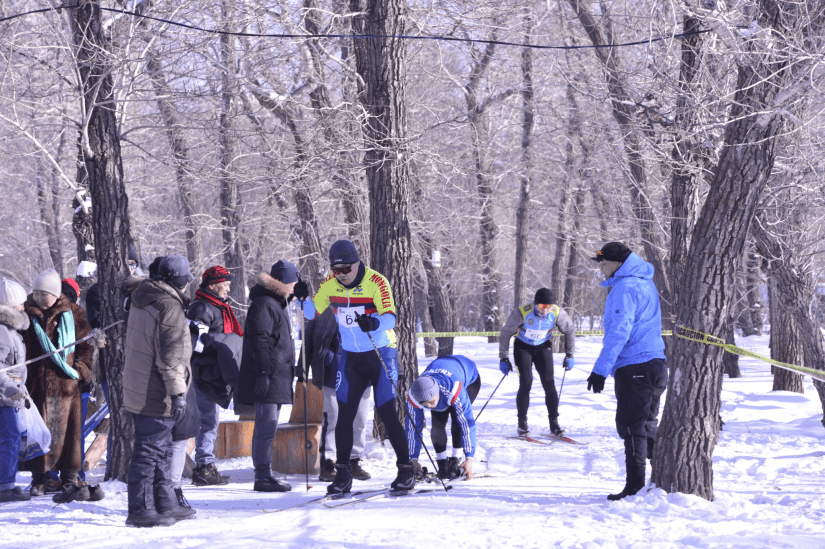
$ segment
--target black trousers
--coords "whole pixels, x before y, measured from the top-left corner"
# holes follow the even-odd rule
[[[155,510],[161,512],[170,510],[177,506],[177,499],[171,483],[172,431],[174,420],[169,417],[158,417],[133,414],[135,435],[133,452],[128,474],[128,509],[130,513]]]
[[[519,420],[526,420],[533,380],[532,368],[534,364],[545,393],[545,402],[550,420],[558,416],[558,396],[554,381],[554,370],[552,349],[549,343],[538,346],[530,346],[516,339],[513,350],[515,363],[519,373],[519,387],[516,400],[517,408],[517,415]]]
[[[386,429],[387,436],[396,454],[398,465],[410,463],[406,432],[398,418],[396,405],[397,399],[393,383],[397,383],[396,349],[384,347],[379,350],[381,358],[374,351],[358,353],[348,352],[343,370],[343,376],[339,377],[337,391],[339,414],[335,432],[337,464],[349,464],[353,443],[353,425],[363,393],[371,384],[373,388],[376,410]],[[389,371],[389,375],[384,369],[384,365]]]
[[[616,423],[617,432],[624,441],[627,467],[634,466],[644,468],[648,452],[649,440],[651,445],[655,440],[658,428],[658,416],[661,396],[667,387],[668,375],[665,359],[654,359],[644,363],[629,365],[618,368],[615,373],[615,392],[617,400]]]
[[[462,444],[461,429],[456,416],[456,412],[454,407],[450,406],[448,410],[442,411],[431,411],[432,421],[431,438],[435,452],[440,453],[446,451],[447,437],[446,430],[446,426],[448,419],[452,420],[451,428],[452,444],[452,448],[463,448]],[[480,389],[481,383],[480,376],[466,388],[470,402],[474,402]]]

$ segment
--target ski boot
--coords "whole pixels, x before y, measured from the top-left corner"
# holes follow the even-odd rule
[[[391,484],[391,490],[404,491],[413,489],[415,486],[415,476],[413,466],[411,462],[406,462],[408,463],[398,465],[398,474],[395,480]]]
[[[335,463],[336,473],[334,481],[327,488],[327,494],[329,495],[349,493],[351,491],[353,475],[350,463],[342,464]]]
[[[517,430],[518,436],[523,437],[529,436],[530,434],[526,418],[518,420],[518,425]]]
[[[558,436],[562,436],[565,431],[559,426],[557,418],[550,418],[550,430],[553,435]]]

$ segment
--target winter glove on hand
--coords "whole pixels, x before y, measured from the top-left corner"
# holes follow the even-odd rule
[[[171,415],[172,419],[177,423],[184,417],[186,406],[186,400],[184,394],[180,394],[172,396]]]
[[[302,301],[306,299],[309,295],[309,291],[307,283],[304,281],[298,281],[295,285],[293,290],[293,294],[298,300]]]
[[[606,378],[594,372],[592,372],[587,380],[587,390],[591,390],[596,394],[601,393],[604,388]]]
[[[505,358],[500,359],[500,370],[505,376],[509,374],[513,369],[512,365],[508,357],[503,357]]]
[[[377,330],[381,322],[377,318],[367,315],[360,315],[356,313],[356,321],[360,329],[364,332],[369,332]]]
[[[570,370],[574,369],[575,363],[574,357],[570,356],[569,357],[565,357],[563,361],[563,367],[565,371],[570,371]]]
[[[257,396],[262,397],[266,395],[269,389],[270,380],[267,376],[263,375],[257,377],[253,389],[254,392]]]

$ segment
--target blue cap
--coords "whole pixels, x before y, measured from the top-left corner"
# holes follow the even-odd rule
[[[158,276],[163,279],[170,281],[179,288],[183,288],[188,283],[195,279],[191,272],[189,263],[187,259],[181,255],[176,254],[166,256],[162,259],[158,268]]]
[[[270,276],[282,282],[287,284],[299,281],[299,273],[297,267],[291,262],[283,260],[280,260],[273,264],[270,272]]]
[[[360,259],[358,252],[354,244],[348,240],[343,239],[334,242],[329,251],[329,255],[330,265],[347,264],[352,264],[358,262]]]

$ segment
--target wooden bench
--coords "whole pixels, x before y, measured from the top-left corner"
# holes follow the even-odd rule
[[[298,381],[295,390],[294,403],[288,422],[279,424],[273,445],[272,468],[280,473],[289,474],[305,474],[304,410],[303,383]],[[251,452],[254,427],[254,419],[243,415],[238,421],[220,422],[214,449],[216,458],[221,459],[250,456]],[[310,383],[307,387],[307,431],[309,446],[308,450],[309,474],[318,474],[320,470],[320,446],[323,418],[323,392]]]

